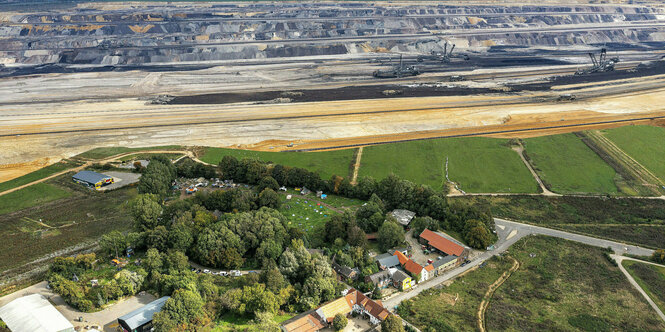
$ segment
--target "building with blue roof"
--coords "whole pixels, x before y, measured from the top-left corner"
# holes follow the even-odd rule
[[[140,308],[118,318],[118,322],[124,331],[133,332],[144,332],[151,331],[153,327],[152,324],[153,317],[155,313],[159,312],[169,298],[169,296],[164,296]]]
[[[73,181],[91,187],[98,189],[103,186],[108,185],[114,183],[113,177],[103,174],[92,171],[83,170],[79,172],[73,176]]]

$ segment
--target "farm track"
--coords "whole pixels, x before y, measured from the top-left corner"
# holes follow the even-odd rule
[[[599,130],[592,130],[587,133],[587,136],[592,140],[605,152],[614,160],[624,166],[629,173],[637,178],[643,186],[658,185],[665,185],[665,183],[631,156],[626,153],[616,145],[616,144],[606,137]],[[659,190],[651,188],[656,194],[660,194]]]
[[[629,260],[636,261],[641,263],[665,267],[665,266],[651,262],[644,261],[622,256],[611,254],[610,256],[616,261],[619,268],[631,284],[632,286],[636,288],[641,295],[646,299],[649,304],[656,312],[659,317],[665,322],[665,315],[658,306],[649,296],[642,288],[632,276],[625,268],[622,264],[623,260]]]
[[[513,264],[510,269],[502,274],[494,283],[490,285],[481,302],[477,314],[477,319],[478,327],[480,332],[487,332],[486,325],[485,314],[488,307],[491,299],[496,290],[521,266],[518,260],[510,256],[505,257],[512,260]]]

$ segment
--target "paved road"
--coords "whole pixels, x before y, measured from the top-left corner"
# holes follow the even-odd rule
[[[623,260],[629,260],[638,261],[643,263],[665,267],[664,265],[657,264],[649,262],[639,260],[623,256],[615,255],[610,256],[617,261],[619,268],[627,278],[632,285],[638,290],[647,301],[657,313],[664,322],[665,320],[665,315],[655,303],[648,295],[639,285],[623,266],[622,263]]]
[[[424,290],[437,286],[446,281],[454,278],[480,264],[495,255],[503,252],[523,237],[530,235],[543,235],[561,238],[598,247],[606,248],[611,247],[616,254],[630,253],[630,254],[647,256],[653,254],[653,250],[602,239],[555,230],[511,221],[503,219],[495,218],[496,229],[499,239],[495,245],[495,250],[483,252],[465,266],[454,269],[418,285],[410,291],[399,293],[383,301],[385,307],[391,309],[398,305],[403,301],[414,297]]]

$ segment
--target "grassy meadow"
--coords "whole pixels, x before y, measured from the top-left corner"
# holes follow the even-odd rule
[[[665,267],[628,260],[624,260],[622,264],[640,286],[656,304],[661,310],[665,312]]]
[[[509,249],[509,254],[520,262],[520,268],[497,289],[486,312],[487,329],[491,331],[523,331],[530,330],[553,331],[568,331],[572,330],[593,331],[653,331],[665,329],[665,324],[656,314],[640,294],[632,286],[618,268],[610,263],[603,253],[603,249],[555,238],[538,236],[522,239]]]
[[[603,130],[603,135],[613,141],[617,146],[651,172],[662,181],[665,182],[665,128],[650,126],[626,126],[618,128]]]
[[[182,146],[174,145],[168,146],[144,147],[137,148],[119,147],[102,147],[93,149],[80,154],[76,156],[81,158],[88,159],[102,159],[110,157],[115,155],[124,153],[141,151],[152,150],[179,150],[184,148]]]
[[[43,183],[38,183],[19,190],[0,196],[0,215],[43,204],[56,200],[68,197],[72,194],[70,192],[54,185]]]
[[[578,193],[613,194],[620,194],[614,181],[617,176],[616,172],[582,141],[573,134],[556,135],[531,138],[524,140],[525,152],[542,181],[552,191],[563,194]]]
[[[371,176],[379,180],[393,173],[403,178],[416,183],[426,184],[435,189],[443,188],[445,181],[445,164],[448,157],[449,180],[456,182],[463,191],[474,193],[494,192],[517,193],[538,193],[537,183],[521,160],[518,154],[507,145],[509,140],[475,137],[473,138],[460,138],[427,140],[372,146],[364,148],[359,175],[364,176]]]

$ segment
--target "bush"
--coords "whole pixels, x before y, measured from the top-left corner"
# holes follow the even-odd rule
[[[657,263],[664,264],[665,264],[665,249],[658,249],[660,250],[656,250],[652,255],[652,260]]]
[[[333,327],[335,331],[340,331],[344,329],[347,326],[348,322],[347,317],[341,314],[338,314],[334,317],[333,322]]]

